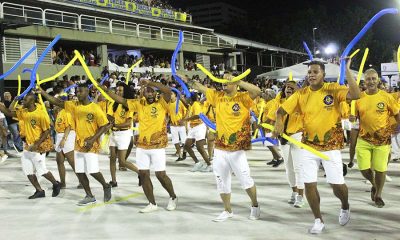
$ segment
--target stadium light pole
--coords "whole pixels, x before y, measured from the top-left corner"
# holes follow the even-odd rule
[[[313,30],[313,55],[317,54],[316,53],[316,46],[315,35],[315,31],[319,28],[314,27]]]

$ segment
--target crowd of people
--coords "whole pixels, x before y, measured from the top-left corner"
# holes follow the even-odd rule
[[[171,143],[175,146],[178,163],[191,157],[193,163],[192,172],[213,172],[224,210],[213,220],[219,222],[228,220],[234,216],[230,202],[232,174],[238,178],[241,185],[248,195],[251,203],[249,219],[258,220],[261,213],[255,183],[251,175],[245,151],[251,148],[252,139],[264,141],[274,158],[266,164],[277,167],[284,163],[291,193],[287,201],[297,208],[302,208],[307,200],[315,219],[309,231],[313,234],[321,233],[326,226],[320,210],[320,197],[317,187],[318,170],[322,166],[326,175],[326,180],[332,187],[334,194],[340,201],[339,224],[344,227],[350,220],[349,190],[345,183],[346,167],[341,159],[345,136],[343,120],[349,126],[350,161],[347,167],[353,167],[355,156],[362,176],[371,183],[370,199],[377,208],[384,207],[383,190],[391,151],[398,151],[400,96],[398,92],[388,93],[380,83],[378,73],[372,69],[364,71],[365,81],[358,85],[350,71],[351,60],[347,61],[346,73],[347,85],[324,82],[325,70],[324,62],[310,61],[307,77],[302,85],[292,80],[281,83],[270,80],[228,82],[238,74],[228,71],[222,76],[228,83],[218,84],[207,78],[180,76],[191,91],[189,99],[179,93],[184,89],[172,77],[163,75],[154,76],[149,73],[134,76],[127,82],[117,73],[111,73],[105,84],[98,86],[103,93],[90,86],[85,77],[65,77],[55,85],[27,94],[19,104],[6,92],[4,96],[5,102],[0,105],[0,111],[7,117],[8,127],[13,134],[14,144],[19,152],[24,147],[21,158],[22,168],[35,190],[30,199],[46,197],[37,179],[41,175],[53,184],[52,196],[56,197],[66,185],[64,160],[67,159],[85,192],[85,196],[77,205],[87,205],[97,202],[89,184],[89,174],[104,187],[104,203],[112,199],[112,188],[118,187],[117,174],[117,161],[120,169],[130,170],[137,176],[149,203],[139,212],[148,213],[158,210],[149,171],[154,170],[158,180],[170,196],[166,209],[172,211],[176,209],[178,203],[173,184],[166,171],[166,148],[168,144],[168,130],[172,137]],[[109,148],[111,182],[106,180],[99,167],[99,153],[102,148]],[[60,178],[59,182],[45,166],[46,153],[55,150]],[[35,97],[39,92],[46,100],[46,115]],[[126,161],[136,146],[136,163]],[[300,147],[289,139],[294,139],[312,148],[311,150]],[[65,93],[64,89],[73,84],[78,84]],[[350,102],[354,101],[355,111],[351,111]],[[200,153],[201,159],[196,156],[195,149]]]
[[[174,11],[183,12],[181,9],[177,9],[172,6],[169,2],[170,1],[164,0],[130,0],[128,1],[134,2],[140,4],[146,5],[150,7],[154,7],[157,8],[170,10]]]
[[[61,65],[66,65],[73,59],[75,55],[72,50],[66,50],[61,47],[61,46],[56,49],[54,47],[51,52],[52,64]],[[96,51],[94,50],[81,50],[80,52],[85,61],[86,65],[91,66],[100,66],[101,64],[101,57],[97,55]],[[76,61],[73,65],[80,65],[80,61]]]

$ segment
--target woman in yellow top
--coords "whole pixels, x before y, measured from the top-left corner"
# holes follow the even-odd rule
[[[360,99],[356,101],[356,112],[357,116],[360,120],[360,129],[356,147],[356,152],[358,165],[361,172],[364,177],[371,182],[372,186],[371,191],[371,199],[375,204],[379,209],[385,205],[382,199],[382,192],[385,181],[388,159],[390,152],[391,135],[390,120],[390,116],[395,116],[398,124],[400,121],[400,106],[394,98],[388,93],[378,89],[379,80],[378,73],[373,69],[369,69],[364,72],[366,86],[367,88],[365,92],[361,93]]]
[[[197,93],[194,93],[189,100],[190,107],[189,112],[189,116],[181,120],[182,124],[185,122],[189,122],[189,126],[190,126],[187,138],[185,144],[184,148],[189,154],[195,162],[195,166],[189,171],[193,172],[199,171],[206,172],[212,172],[212,168],[210,160],[208,155],[204,148],[207,129],[206,125],[203,123],[199,117],[199,114],[203,112],[203,106],[200,104]],[[206,163],[206,166],[202,165],[204,164],[198,160],[192,148],[192,144],[196,143],[196,147],[198,151],[201,155]]]
[[[74,122],[70,113],[59,107],[55,105],[53,109],[54,109],[56,119],[54,126],[56,133],[56,143],[55,147],[56,153],[56,159],[61,182],[62,188],[66,188],[65,176],[66,172],[64,163],[65,157],[75,173],[74,159],[74,155],[75,139],[76,138]]]
[[[300,166],[301,162],[299,151],[299,149],[296,145],[289,143],[283,138],[279,138],[280,142],[280,149],[283,155],[285,165],[286,173],[289,184],[292,189],[292,193],[290,198],[288,201],[289,204],[293,204],[294,207],[299,208],[303,207],[304,205],[303,195],[304,191],[304,182],[303,180]],[[301,142],[303,126],[301,115],[298,111],[284,117],[284,133]],[[272,103],[267,118],[268,118],[267,122],[275,122],[276,118],[276,113],[280,106],[298,89],[297,85],[295,81],[288,81],[282,90],[280,98],[272,100],[273,104]]]
[[[127,161],[127,151],[131,142],[133,134],[132,130],[131,130],[133,114],[129,109],[121,104],[115,102],[109,106],[107,114],[112,123],[113,121],[112,131],[109,144],[110,150],[110,169],[112,180],[110,184],[113,188],[118,186],[116,178],[116,159],[118,155],[120,167],[126,168],[138,174],[140,173],[136,165],[132,163]],[[127,99],[133,99],[133,95],[129,88],[126,84],[122,82],[117,83],[116,93],[117,95]]]

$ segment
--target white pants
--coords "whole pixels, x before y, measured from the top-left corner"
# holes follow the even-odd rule
[[[170,129],[171,129],[172,141],[173,144],[185,143],[187,137],[186,130],[185,126],[171,126]]]
[[[244,150],[236,151],[227,151],[216,149],[214,150],[213,171],[216,178],[218,192],[221,193],[227,194],[231,193],[231,176],[233,172],[238,178],[243,189],[248,189],[254,186],[254,182],[250,175],[250,169],[247,160],[246,154]]]
[[[112,147],[117,147],[118,150],[127,150],[129,147],[133,134],[132,130],[126,130],[122,131],[113,131],[110,136],[109,141],[109,146]]]
[[[149,170],[151,169],[157,172],[166,170],[166,155],[165,150],[164,148],[160,149],[147,149],[137,148],[136,153],[136,163],[138,167],[139,170]]]
[[[139,123],[136,123],[134,124],[135,126],[138,130],[134,130],[133,134],[134,136],[138,136],[139,134]]]
[[[41,153],[26,151],[28,150],[24,150],[21,159],[22,169],[25,175],[34,175],[35,173],[39,176],[41,176],[47,173],[48,171],[46,167],[45,160],[46,153],[41,154]]]
[[[304,189],[304,184],[303,177],[301,173],[301,164],[300,166],[301,159],[299,159],[301,153],[299,148],[295,145],[288,142],[288,143],[284,145],[280,145],[280,149],[282,152],[285,164],[286,173],[289,184],[291,188],[296,187],[299,189]],[[296,140],[301,141],[302,136],[302,132],[291,135],[292,139],[293,138]]]
[[[400,158],[400,133],[398,134],[392,134],[391,139],[391,159],[396,159]]]
[[[189,130],[187,138],[190,139],[195,139],[196,142],[202,140],[204,140],[206,136],[207,128],[205,124],[203,123],[199,125],[189,129]]]
[[[320,158],[312,153],[303,149],[300,149],[300,155],[299,159],[301,159],[300,163],[301,171],[303,175],[304,179],[304,183],[312,183],[317,182],[318,178],[318,171],[321,162],[323,166],[326,174],[326,181],[331,184],[343,184],[345,183],[343,175],[343,170],[342,159],[340,150],[334,150],[321,152],[328,156],[330,160],[324,160]]]
[[[99,161],[98,154],[96,153],[87,153],[79,152],[75,151],[75,172],[78,173],[88,173],[86,174],[96,173],[100,172],[99,165]]]
[[[59,145],[61,141],[64,136],[64,133],[57,133],[56,136],[56,142],[55,151],[58,152],[68,153],[74,150],[76,134],[75,131],[71,130],[68,135],[63,148],[60,148]]]

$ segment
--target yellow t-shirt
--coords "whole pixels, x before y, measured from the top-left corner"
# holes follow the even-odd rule
[[[341,114],[340,103],[346,100],[348,89],[346,86],[341,86],[337,83],[324,83],[321,89],[313,92],[308,86],[297,91],[282,104],[282,107],[289,115],[299,110],[302,116],[304,129],[302,142],[318,150],[325,151],[343,149],[344,138],[343,140],[343,130],[341,124]]]
[[[287,135],[291,135],[300,132],[302,132],[303,128],[303,122],[301,114],[299,111],[296,111],[291,114],[286,115],[283,120],[283,123],[285,123],[287,118],[289,118],[287,124],[286,130],[284,131]],[[267,118],[273,121],[276,121],[276,113],[280,106],[284,103],[286,99],[284,98],[280,98],[279,100],[275,99],[271,101],[270,108],[268,112]]]
[[[360,121],[360,128],[359,137],[368,142],[374,145],[386,145],[390,144],[391,140],[391,134],[392,132],[390,127],[390,117],[398,114],[400,110],[400,107],[396,100],[389,94],[384,91],[380,90],[376,94],[370,95],[366,94],[365,92],[361,93],[360,98],[356,102],[356,111],[359,117]]]
[[[209,120],[215,123],[216,119],[216,115],[215,108],[208,102],[210,101],[205,101],[204,104],[203,111],[205,115],[206,115]]]
[[[203,112],[203,106],[199,103],[201,102],[195,101],[190,107],[189,113],[189,117],[196,115],[198,115]],[[189,121],[189,123],[191,128],[195,127],[203,123],[201,119],[199,118],[194,120]]]
[[[128,109],[128,110],[125,109],[122,104],[119,104],[115,112],[114,112],[113,108],[113,104],[109,104],[107,114],[115,118],[115,124],[122,124],[126,122],[129,118],[133,119],[133,112]],[[128,129],[130,128],[125,128]]]
[[[270,100],[266,103],[261,116],[261,122],[266,122],[270,113],[272,114],[276,114],[277,108],[275,111],[274,108],[276,106],[274,106],[278,101],[278,103],[280,102],[275,99],[271,99],[273,100]]]
[[[64,110],[66,109],[62,109],[57,115],[57,117],[55,123],[55,131],[58,133],[64,133],[66,128],[69,127],[71,127],[71,129],[75,129],[74,124],[74,122],[70,113],[66,111]]]
[[[99,128],[108,124],[108,120],[105,113],[100,107],[97,103],[91,103],[87,105],[83,105],[76,101],[65,101],[65,110],[71,114],[73,119],[75,123],[76,139],[75,150],[81,152],[86,152],[84,148],[84,140],[95,135]],[[89,150],[89,152],[98,153],[100,149],[100,141],[98,138],[94,143],[92,149]]]
[[[170,117],[171,125],[172,126],[179,126],[179,121],[183,119],[186,115],[187,113],[187,109],[182,102],[178,104],[180,105],[179,106],[178,113],[176,113],[176,101],[168,104],[169,108],[168,112]]]
[[[250,97],[248,92],[238,92],[235,96],[231,97],[225,96],[225,93],[210,89],[206,90],[206,97],[208,102],[215,107],[216,115],[216,123],[217,129],[215,144],[216,148],[221,150],[230,151],[247,150],[251,149],[250,120],[250,110],[253,106],[254,102]]]
[[[167,133],[167,124],[166,119],[169,107],[165,100],[161,98],[149,105],[145,99],[137,100],[127,100],[130,111],[138,113],[138,118],[140,129],[139,133],[138,146],[139,148],[148,149],[158,149],[167,147],[168,142]]]
[[[40,139],[42,133],[50,129],[50,123],[48,115],[44,113],[43,109],[39,106],[36,106],[36,108],[34,111],[30,112],[25,108],[16,109],[17,117],[19,121],[23,121],[24,124],[20,125],[21,131],[25,137],[26,144],[25,149],[28,150],[28,146],[33,144]],[[54,147],[49,133],[47,138],[42,142],[38,148],[37,152],[44,153],[50,151]]]
[[[97,102],[97,104],[105,114],[106,113],[108,112],[109,102],[107,100],[103,101]]]
[[[392,134],[396,134],[400,133],[400,128],[397,123],[397,121],[394,116],[391,116],[390,118],[390,122],[391,130]],[[400,92],[393,92],[395,93],[390,93],[390,95],[392,95],[396,101],[396,102],[400,104],[400,100],[399,96]]]

